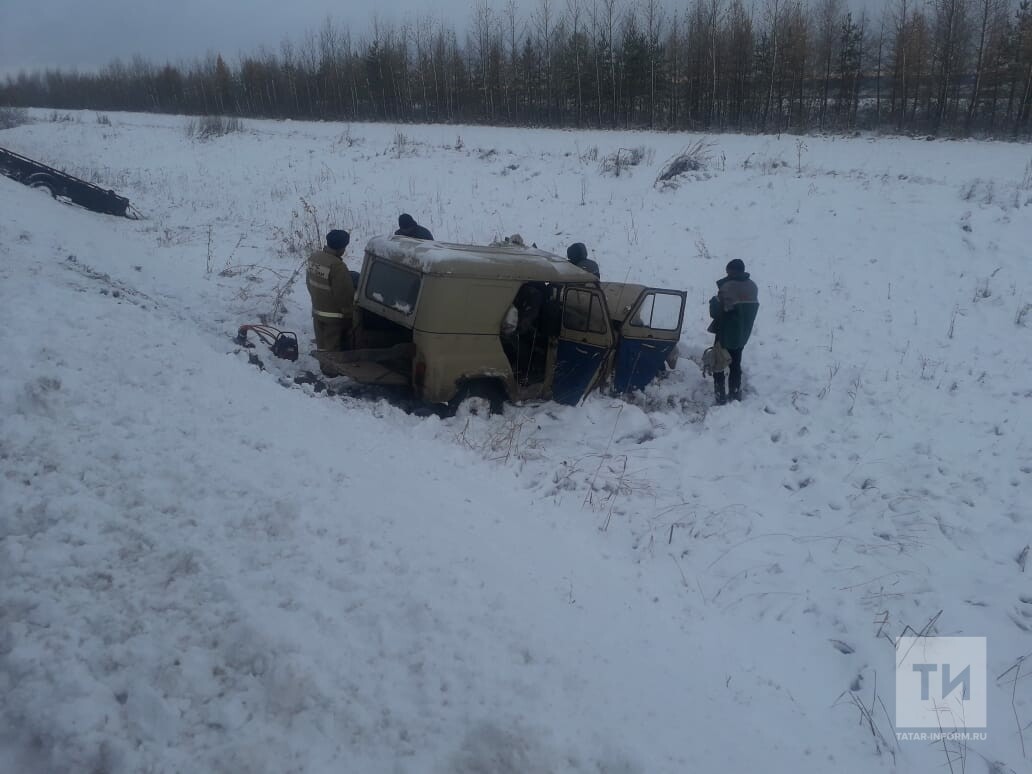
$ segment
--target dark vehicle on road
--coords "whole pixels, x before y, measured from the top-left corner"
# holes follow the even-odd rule
[[[68,201],[96,212],[134,219],[139,217],[127,198],[120,196],[111,190],[106,190],[79,178],[6,149],[0,148],[0,173],[30,187],[42,190],[55,198]]]

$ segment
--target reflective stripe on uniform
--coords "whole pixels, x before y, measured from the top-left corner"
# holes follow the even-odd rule
[[[315,281],[308,277],[308,285],[319,289],[328,291],[332,291],[332,287],[328,284],[320,282]]]
[[[318,310],[313,310],[313,315],[324,318],[338,319],[342,319],[346,316],[342,313],[326,312]]]

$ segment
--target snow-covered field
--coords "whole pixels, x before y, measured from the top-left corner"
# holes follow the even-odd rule
[[[55,123],[41,121],[0,133],[0,145],[98,180],[128,196],[147,218],[134,222],[75,209],[0,177],[0,316],[5,352],[0,389],[0,772],[837,772],[1029,772],[1032,762],[1032,663],[1010,670],[1032,647],[1032,460],[1032,148],[1026,145],[861,138],[711,136],[709,169],[669,190],[653,186],[663,162],[693,139],[684,135],[248,121],[245,133],[199,143],[185,136],[186,118],[112,114],[110,127],[84,112],[77,122]],[[386,401],[320,394],[291,380],[314,360],[283,363],[262,349],[263,371],[230,341],[238,326],[268,313],[302,256],[289,249],[333,226],[352,229],[352,269],[368,237],[390,231],[405,210],[445,240],[483,242],[514,232],[554,252],[584,240],[607,278],[686,289],[689,297],[678,370],[630,400],[594,395],[582,407],[510,406],[503,417],[419,418]],[[907,632],[988,637],[989,723],[987,740],[933,744],[895,739],[893,639]],[[706,303],[727,260],[742,257],[761,289],[759,322],[745,354],[746,400],[718,409],[695,361],[708,342]],[[285,293],[285,328],[312,336],[304,281]],[[616,178],[598,171],[603,156],[641,146],[644,161]]]

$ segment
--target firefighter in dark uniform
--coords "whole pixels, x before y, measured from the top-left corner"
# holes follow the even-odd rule
[[[394,235],[405,236],[425,240],[433,240],[433,235],[427,228],[417,223],[413,217],[407,213],[403,213],[398,217],[399,228]]]
[[[594,275],[600,279],[600,270],[597,262],[588,258],[587,248],[584,243],[578,242],[569,246],[567,250],[567,256],[569,261],[580,268]]]
[[[349,232],[335,228],[326,235],[326,246],[310,256],[307,263],[306,282],[311,297],[313,321],[317,350],[341,351],[349,345],[353,322],[355,287],[350,273],[342,258],[350,239]]]

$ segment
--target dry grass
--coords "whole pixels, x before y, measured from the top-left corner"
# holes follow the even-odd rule
[[[666,163],[655,181],[657,185],[668,185],[675,184],[677,179],[689,174],[706,171],[711,160],[713,144],[704,138],[690,145],[672,158]]]
[[[643,161],[649,164],[654,156],[654,150],[642,146],[638,146],[630,149],[621,148],[603,158],[599,164],[599,172],[604,175],[618,177],[629,172],[631,168],[640,165]]]
[[[238,117],[228,117],[217,115],[202,116],[198,119],[190,119],[187,123],[184,130],[188,138],[200,140],[207,140],[233,133],[238,133],[244,130],[243,122]]]

